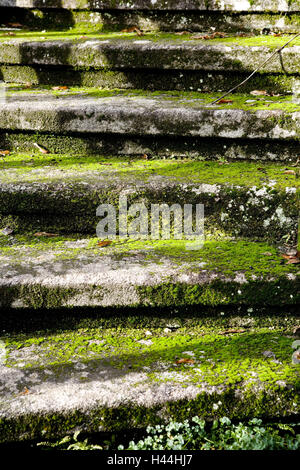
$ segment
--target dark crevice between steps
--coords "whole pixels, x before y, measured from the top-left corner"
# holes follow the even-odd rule
[[[44,132],[28,131],[0,130],[0,148],[21,152],[39,152],[33,143],[38,143],[48,149],[50,153],[62,153],[76,155],[82,154],[108,156],[140,156],[147,154],[148,158],[179,157],[189,157],[201,160],[216,160],[220,158],[230,161],[250,159],[258,161],[262,160],[271,161],[285,161],[291,163],[299,158],[299,142],[291,140],[286,142],[279,140],[242,139],[208,138],[173,136],[140,136],[128,134],[126,136],[117,134],[92,134],[87,133],[83,135],[79,133],[57,134],[51,134]]]
[[[286,326],[294,324],[295,320],[299,316],[300,306],[296,304],[282,307],[233,306],[229,305],[217,307],[209,307],[201,305],[173,307],[168,308],[150,307],[111,307],[91,308],[77,307],[51,310],[43,309],[32,310],[28,309],[6,309],[1,311],[0,318],[0,334],[12,334],[36,332],[38,330],[56,331],[75,330],[79,328],[90,327],[103,325],[103,327],[121,327],[144,328],[153,327],[157,328],[164,327],[171,321],[183,326],[199,322],[205,324],[213,320],[220,324],[227,323],[234,319],[247,319],[251,317],[260,325],[275,326],[277,322],[283,325],[286,321]]]

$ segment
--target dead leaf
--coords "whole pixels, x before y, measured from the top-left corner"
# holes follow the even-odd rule
[[[58,237],[59,235],[57,234],[45,232],[36,232],[34,235],[34,236],[39,237]]]
[[[265,90],[254,90],[249,93],[252,95],[268,95],[267,91]]]
[[[207,35],[199,34],[192,36],[192,39],[201,39],[206,40],[218,38],[222,38],[226,37],[226,34],[221,32],[214,32],[214,33]]]
[[[16,33],[12,32],[8,32],[3,34],[6,36],[16,36]]]
[[[292,257],[294,258],[290,258],[287,262],[286,264],[298,264],[300,263],[300,259],[297,257]]]
[[[177,359],[176,364],[193,364],[196,362],[192,359],[187,358],[183,358],[178,360]]]
[[[96,244],[100,247],[104,247],[108,246],[112,244],[112,241],[110,240],[102,240],[104,241],[100,241]]]
[[[136,26],[132,26],[134,27],[127,28],[122,30],[122,32],[127,33],[129,33],[136,32],[138,36],[142,36],[145,34]]]
[[[296,172],[293,170],[286,170],[285,169],[284,174],[287,174],[296,175]]]
[[[281,35],[280,31],[279,33],[272,33],[272,36],[275,37],[280,37]]]
[[[234,334],[239,333],[243,333],[247,331],[244,329],[229,329],[227,330],[226,330],[220,333],[221,335]]]
[[[0,154],[1,156],[5,156],[10,154],[10,151],[8,150],[0,150]]]
[[[270,252],[264,252],[263,255],[268,256],[272,256],[272,253]]]
[[[53,89],[51,90],[57,91],[68,90],[68,86],[56,86],[51,88]]]
[[[48,150],[45,148],[36,143],[33,144],[38,148],[38,149],[41,153],[45,154],[49,154],[50,153],[49,150]]]
[[[222,99],[218,101],[217,104],[228,104],[233,103],[233,100],[226,99]]]
[[[142,159],[148,160],[148,155],[146,154],[145,153],[142,157]]]
[[[7,23],[6,25],[7,27],[18,28],[22,28],[23,26],[22,24],[15,22],[17,23]]]
[[[188,31],[182,31],[180,32],[176,32],[175,34],[180,36],[190,34],[192,34]]]
[[[21,395],[25,395],[29,393],[30,393],[28,388],[25,386],[23,390],[20,394]]]
[[[210,36],[209,35],[205,35],[201,34],[202,35],[195,35],[191,37],[191,39],[200,40],[206,40],[210,39]]]

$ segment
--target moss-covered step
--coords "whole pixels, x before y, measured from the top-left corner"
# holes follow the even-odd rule
[[[243,327],[235,325],[230,321],[197,320],[193,323],[185,326],[177,322],[156,327],[113,326],[107,327],[97,325],[74,329],[43,330],[18,334],[6,333],[1,339],[2,351],[0,369],[1,373],[0,430],[1,442],[35,439],[42,441],[49,438],[55,438],[79,431],[90,432],[126,430],[161,423],[172,418],[181,421],[196,416],[210,420],[226,416],[238,420],[258,417],[269,419],[280,417],[294,419],[300,412],[299,390],[300,386],[299,365],[292,363],[293,341],[292,329],[287,323],[275,326],[271,321],[267,327],[254,327],[250,313]]]
[[[151,91],[160,90],[190,91],[194,90],[199,92],[218,93],[231,89],[233,84],[243,80],[247,77],[247,73],[241,73],[237,76],[236,72],[224,72],[168,70],[114,70],[87,68],[79,68],[68,66],[62,66],[54,67],[34,65],[0,65],[0,78],[7,83],[23,84],[27,86],[36,85],[57,86],[57,84],[64,84],[64,86],[72,86],[95,87],[109,89],[119,88],[124,89],[142,89]],[[264,90],[269,94],[290,94],[297,91],[298,79],[295,75],[273,74],[258,74],[239,88],[239,93],[249,93],[254,90]]]
[[[218,229],[237,236],[248,236],[276,240],[282,239],[291,241],[296,239],[300,209],[300,181],[295,167],[278,164],[239,162],[231,162],[222,161],[210,162],[187,160],[153,160],[122,158],[116,158],[58,155],[11,154],[0,161],[0,228],[9,227],[18,233],[43,231],[65,233],[81,232],[94,234],[99,219],[96,215],[96,209],[100,204],[111,203],[118,210],[119,195],[126,194],[128,205],[142,201],[150,211],[151,204],[204,204],[206,229]]]
[[[269,161],[277,161],[284,162],[288,165],[295,165],[299,157],[299,141],[287,141],[277,140],[275,146],[272,140],[263,142],[259,139],[240,139],[236,140],[228,138],[201,138],[189,136],[140,136],[115,134],[113,140],[110,134],[57,134],[42,132],[5,131],[0,129],[0,148],[12,151],[29,153],[33,155],[41,154],[36,144],[43,146],[51,152],[58,154],[68,154],[72,156],[84,155],[91,156],[99,155],[138,158],[145,155],[150,159],[175,158],[180,160],[185,158],[197,160],[229,161],[254,161],[258,162]]]
[[[163,307],[198,305],[248,305],[262,307],[266,306],[295,305],[299,304],[299,282],[300,272],[297,264],[287,264],[275,247],[270,244],[239,240],[207,237],[203,247],[201,238],[197,237],[193,240],[136,240],[132,235],[124,239],[113,239],[111,244],[104,244],[100,238],[83,238],[79,235],[71,237],[21,236],[1,235],[0,267],[0,306],[4,316],[9,308],[33,308],[56,309],[64,307],[148,306]]]
[[[16,32],[10,25],[16,24],[23,29],[48,30],[75,30],[83,34],[92,32],[111,31],[121,31],[135,25],[144,32],[155,31],[194,31],[211,32],[215,30],[229,33],[236,32],[265,33],[297,33],[299,26],[299,12],[293,11],[283,14],[279,12],[262,12],[258,13],[209,10],[145,10],[129,10],[117,9],[105,11],[94,10],[42,9],[2,8],[1,9],[1,23]]]
[[[134,10],[138,9],[157,10],[205,10],[228,11],[250,11],[259,12],[264,11],[280,12],[299,11],[299,0],[260,0],[256,1],[246,0],[242,1],[238,0],[227,0],[220,2],[217,0],[161,0],[154,1],[146,0],[47,0],[47,6],[44,0],[1,0],[1,6],[6,7],[37,8],[41,8],[45,9],[52,8],[79,9],[117,9]]]
[[[20,32],[17,37],[8,39],[4,32],[0,38],[0,62],[4,64],[87,67],[115,69],[128,69],[201,70],[223,72],[251,72],[258,66],[258,61],[263,62],[276,49],[288,41],[286,37],[276,37],[260,36],[248,38],[242,37],[229,37],[215,40],[194,39],[192,35],[181,36],[164,33],[146,34],[142,38],[130,33],[118,33],[92,34],[88,37],[84,37],[77,34],[48,32],[49,33],[24,33]],[[277,57],[261,66],[260,73],[274,73],[299,74],[300,58],[299,49],[300,39],[296,39],[288,46]]]
[[[254,98],[250,95],[235,95],[224,103],[212,105],[212,101],[218,96],[198,93],[155,92],[88,89],[50,90],[41,89],[29,90],[11,87],[4,87],[0,108],[0,129],[15,131],[34,131],[58,134],[95,134],[151,136],[185,136],[202,138],[253,139],[296,142],[300,135],[300,103],[292,96]],[[211,154],[215,149],[211,148]]]

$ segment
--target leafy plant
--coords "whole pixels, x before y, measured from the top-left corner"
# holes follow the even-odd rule
[[[210,427],[204,421],[195,416],[190,424],[187,420],[182,423],[172,421],[166,425],[160,425],[153,427],[149,426],[147,429],[147,436],[143,439],[137,442],[131,441],[126,450],[239,450],[296,450],[300,448],[300,434],[296,434],[295,430],[296,424],[263,425],[262,421],[258,419],[253,419],[246,424],[240,423],[236,425],[231,422],[229,418],[223,417],[218,421],[214,421]],[[124,446],[119,446],[118,450],[124,450]]]

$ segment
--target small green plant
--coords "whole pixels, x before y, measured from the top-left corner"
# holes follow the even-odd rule
[[[299,427],[300,423],[294,424],[277,423],[265,424],[259,419],[253,419],[247,423],[233,424],[229,418],[224,417],[211,423],[206,422],[195,416],[190,422],[186,420],[182,422],[171,421],[165,425],[148,426],[146,436],[137,442],[131,441],[127,445],[117,444],[115,434],[109,441],[105,440],[99,445],[89,443],[88,439],[80,440],[80,432],[76,432],[73,436],[67,436],[56,442],[39,442],[38,446],[45,450],[110,450],[194,450],[300,450],[300,434],[296,432]]]
[[[211,427],[204,421],[195,416],[190,424],[187,420],[181,423],[172,421],[166,425],[159,425],[147,428],[147,436],[143,439],[137,442],[131,441],[126,450],[234,450],[296,450],[300,448],[300,434],[296,434],[294,428],[298,425],[294,424],[263,425],[262,421],[258,419],[253,419],[246,424],[240,423],[236,425],[231,422],[229,418],[225,417],[213,422]],[[124,446],[120,445],[117,449],[124,450]]]

